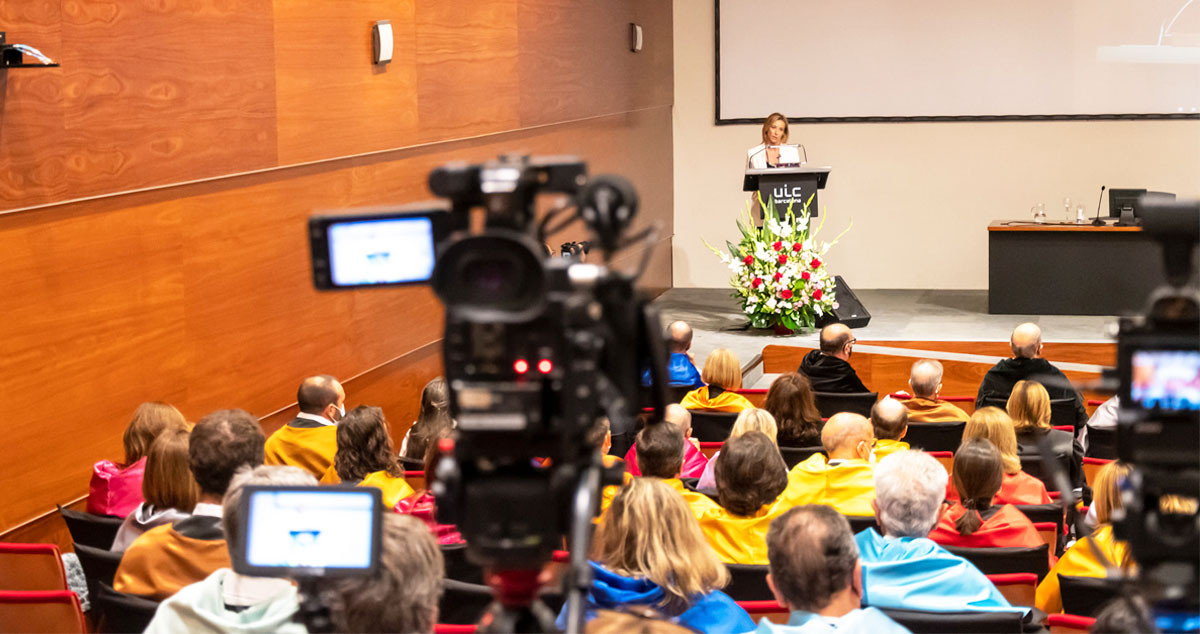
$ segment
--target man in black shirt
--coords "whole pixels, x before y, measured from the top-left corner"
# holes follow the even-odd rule
[[[1001,360],[987,372],[979,388],[975,405],[977,409],[985,405],[985,400],[992,400],[993,404],[1004,407],[998,400],[1007,400],[1017,382],[1023,380],[1033,380],[1043,384],[1052,400],[1072,399],[1076,401],[1076,420],[1074,424],[1077,431],[1088,419],[1082,399],[1062,372],[1042,357],[1043,342],[1040,328],[1032,323],[1024,323],[1014,329],[1010,341],[1013,358]]]
[[[847,325],[836,323],[823,328],[820,335],[820,350],[813,350],[805,356],[797,370],[809,378],[814,391],[836,393],[865,393],[870,391],[862,382],[848,361],[852,353],[852,347],[856,341]]]

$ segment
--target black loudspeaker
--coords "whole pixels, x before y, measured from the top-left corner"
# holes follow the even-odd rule
[[[824,315],[818,319],[816,325],[820,328],[833,323],[842,323],[851,328],[859,328],[867,326],[871,318],[871,315],[841,276],[835,276],[835,296],[838,306],[832,313]]]

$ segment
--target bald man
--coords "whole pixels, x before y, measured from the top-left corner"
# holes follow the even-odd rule
[[[942,387],[943,367],[940,362],[932,359],[921,359],[913,363],[910,372],[909,387],[912,398],[902,401],[908,412],[908,420],[913,423],[966,421],[969,417],[966,412],[954,405],[939,398]]]
[[[336,422],[345,415],[345,391],[335,377],[327,375],[318,375],[306,378],[298,389],[297,396],[299,411],[295,419],[276,431],[267,439],[265,449],[265,464],[295,466],[309,472],[319,480],[331,467],[337,450],[336,433]]]
[[[873,514],[871,503],[874,499],[873,452],[876,442],[872,424],[867,418],[855,413],[843,412],[830,417],[822,430],[821,439],[825,454],[816,454],[795,466],[789,474],[789,483],[784,493],[790,504],[827,504],[845,515],[865,517]]]
[[[700,450],[697,443],[691,438],[691,413],[680,404],[671,404],[666,407],[664,414],[664,421],[673,424],[684,440],[684,458],[679,473],[679,478],[700,478],[708,464],[708,460]],[[636,442],[625,455],[627,472],[635,476],[642,475],[637,463],[637,447]]]
[[[1001,360],[987,372],[978,390],[976,402],[977,409],[988,404],[995,404],[1004,407],[1001,401],[1007,401],[1015,384],[1022,380],[1033,380],[1043,384],[1052,400],[1074,399],[1076,412],[1074,426],[1077,431],[1088,421],[1081,396],[1074,389],[1065,375],[1057,368],[1042,357],[1043,346],[1041,329],[1034,323],[1023,323],[1014,329],[1010,341],[1013,358]]]
[[[823,328],[820,335],[820,349],[809,352],[802,361],[798,370],[809,378],[814,391],[837,393],[863,393],[871,391],[862,382],[849,362],[853,345],[856,341],[848,327],[840,323],[834,323]]]
[[[888,396],[880,400],[872,407],[870,419],[876,441],[875,452],[875,459],[879,460],[886,456],[899,451],[910,450],[910,444],[902,440],[906,434],[908,425],[908,410],[901,402]]]
[[[665,334],[669,355],[667,378],[668,384],[672,386],[698,388],[705,385],[698,370],[695,366],[689,351],[692,343],[693,331],[689,324],[683,321],[674,321],[667,328]],[[650,373],[647,369],[643,375],[643,385],[649,385],[651,381]]]

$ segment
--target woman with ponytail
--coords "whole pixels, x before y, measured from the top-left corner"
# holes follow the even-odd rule
[[[955,454],[952,482],[959,499],[942,517],[928,538],[944,546],[967,547],[1038,547],[1044,543],[1031,521],[1011,504],[993,504],[993,499],[1001,487],[1003,476],[1003,461],[1000,451],[986,438],[976,438],[965,441]]]

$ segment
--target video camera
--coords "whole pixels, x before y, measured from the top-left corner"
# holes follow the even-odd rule
[[[625,236],[637,212],[638,196],[630,183],[617,175],[588,178],[585,163],[573,157],[534,158],[506,156],[480,165],[453,164],[435,169],[429,176],[430,190],[450,204],[313,217],[309,224],[315,285],[322,290],[429,283],[446,308],[443,358],[452,416],[458,422],[451,455],[438,464],[433,490],[440,522],[456,524],[468,545],[468,557],[493,572],[488,578],[504,602],[493,606],[491,624],[496,631],[549,630],[554,625],[533,597],[538,573],[569,535],[572,566],[567,576],[569,629],[582,629],[581,593],[590,582],[586,561],[591,524],[603,485],[621,483],[618,470],[604,469],[599,452],[587,439],[601,418],[608,418],[614,437],[632,435],[640,405],[641,375],[650,368],[653,404],[660,419],[665,403],[666,352],[657,315],[634,285],[648,264],[656,228]],[[586,243],[567,243],[580,250],[600,249],[604,266],[554,256],[546,238],[581,219],[593,237]],[[630,274],[610,268],[613,254],[635,244],[647,244],[637,269]],[[557,194],[562,203],[537,219],[535,203],[542,194]]]

